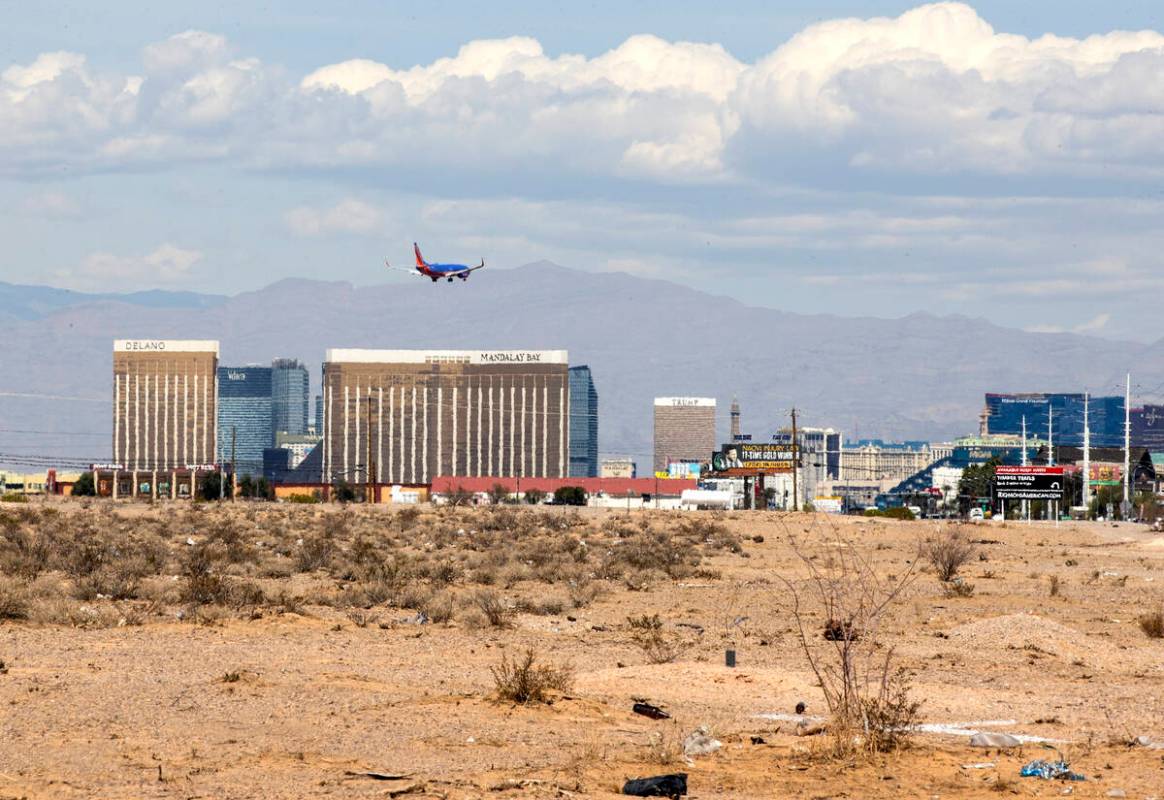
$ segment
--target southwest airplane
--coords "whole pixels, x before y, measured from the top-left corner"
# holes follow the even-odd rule
[[[392,267],[386,260],[385,264],[388,268],[414,275],[418,277],[426,277],[431,279],[434,283],[443,278],[451,282],[455,278],[459,278],[463,281],[467,281],[470,273],[485,266],[483,258],[479,265],[471,266],[459,264],[452,264],[430,263],[425,261],[417,244],[414,241],[414,250],[416,262],[415,271]]]

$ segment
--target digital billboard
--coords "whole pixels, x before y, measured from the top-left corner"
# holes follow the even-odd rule
[[[1064,487],[1064,468],[1060,466],[997,466],[995,474],[995,494],[998,499],[1043,500],[1056,500],[1061,499]]]
[[[798,448],[792,444],[772,443],[768,444],[736,442],[722,445],[721,450],[712,456],[712,471],[729,475],[752,475],[758,472],[773,473],[791,472],[798,461]]]

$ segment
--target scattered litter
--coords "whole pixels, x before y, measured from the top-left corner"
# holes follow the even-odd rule
[[[704,632],[704,627],[698,624],[689,622],[679,622],[675,623],[675,627],[684,627],[689,628],[696,631],[701,634]]]
[[[404,773],[398,774],[368,771],[348,771],[344,774],[355,777],[362,777],[380,781],[397,781],[406,779],[412,776],[412,773]]]
[[[823,636],[828,641],[846,641],[855,642],[860,640],[859,632],[852,626],[851,622],[844,622],[837,620],[830,620],[826,623]]]
[[[669,719],[670,715],[667,712],[656,706],[645,702],[635,702],[632,708],[633,713],[645,716],[652,719],[657,720]]]
[[[684,754],[689,757],[709,754],[713,753],[722,747],[722,743],[710,736],[706,725],[700,725],[683,740],[683,748]]]
[[[802,720],[796,725],[795,733],[798,737],[819,735],[825,733],[827,729],[825,724],[821,723],[810,723],[806,720]]]
[[[1052,761],[1041,759],[1034,760],[1022,767],[1020,771],[1020,777],[1037,777],[1047,780],[1082,781],[1086,780],[1085,776],[1071,771],[1070,766],[1058,749],[1045,744],[1044,747],[1055,750],[1059,760]]]
[[[643,797],[663,797],[676,798],[687,795],[687,773],[675,773],[665,775],[628,780],[624,785],[622,792],[625,795]]]
[[[761,745],[766,744],[766,740],[762,736],[756,735],[752,735],[750,738],[751,743],[754,745]]]
[[[970,746],[994,749],[1009,749],[1021,746],[1021,741],[1013,735],[1002,733],[980,732],[970,736]]]
[[[189,546],[193,546],[195,545],[195,541],[192,537],[188,537],[186,540],[186,545]]]
[[[1113,798],[1126,798],[1127,796],[1126,791],[1118,788],[1113,788],[1106,792],[1105,796]]]
[[[403,624],[424,625],[429,623],[430,621],[429,617],[422,611],[418,611],[414,616],[404,618],[400,620]]]
[[[805,702],[801,701],[796,704],[795,709],[795,713],[798,715],[803,715],[806,710],[806,706]]]
[[[991,769],[997,767],[997,762],[978,762],[980,763],[964,764],[960,765],[962,769]]]

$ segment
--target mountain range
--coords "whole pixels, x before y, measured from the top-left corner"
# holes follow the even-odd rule
[[[105,460],[110,456],[112,339],[121,338],[189,338],[221,340],[220,364],[269,363],[273,357],[297,357],[309,365],[316,386],[325,348],[568,349],[571,363],[591,366],[599,395],[601,453],[633,455],[645,469],[652,449],[652,400],[654,396],[695,395],[719,398],[720,438],[727,437],[727,411],[733,396],[742,404],[743,430],[760,439],[787,423],[789,408],[797,407],[801,424],[838,427],[847,438],[945,439],[975,431],[986,391],[1083,391],[1119,394],[1127,369],[1146,385],[1164,383],[1164,340],[1148,345],[1073,334],[1030,333],[967,317],[917,313],[898,319],[801,314],[751,305],[666,282],[619,273],[594,273],[538,262],[514,269],[485,271],[466,283],[395,283],[359,288],[345,282],[289,279],[234,296],[155,291],[126,294],[87,294],[47,287],[0,284],[0,334],[3,338],[4,367],[0,372],[0,464],[15,464],[14,454]]]

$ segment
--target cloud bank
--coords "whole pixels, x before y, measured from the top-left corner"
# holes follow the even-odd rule
[[[383,167],[462,170],[494,177],[517,169],[529,180],[555,181],[603,176],[664,183],[745,183],[813,159],[867,173],[887,169],[925,175],[971,172],[992,175],[1089,175],[1118,173],[1132,179],[1158,178],[1164,142],[1164,37],[1157,32],[1111,32],[1077,40],[1049,35],[1033,39],[996,31],[968,5],[938,2],[892,18],[832,20],[811,26],[753,63],[741,62],[717,44],[668,41],[642,34],[597,57],[547,54],[536,40],[522,37],[468,42],[455,55],[405,69],[366,59],[324,65],[302,77],[236,51],[222,35],[191,30],[145,47],[137,75],[106,74],[92,67],[84,54],[54,51],[0,72],[0,170],[11,175],[36,175],[66,164],[79,171],[154,168],[184,162],[228,162],[251,168],[292,169]]]

